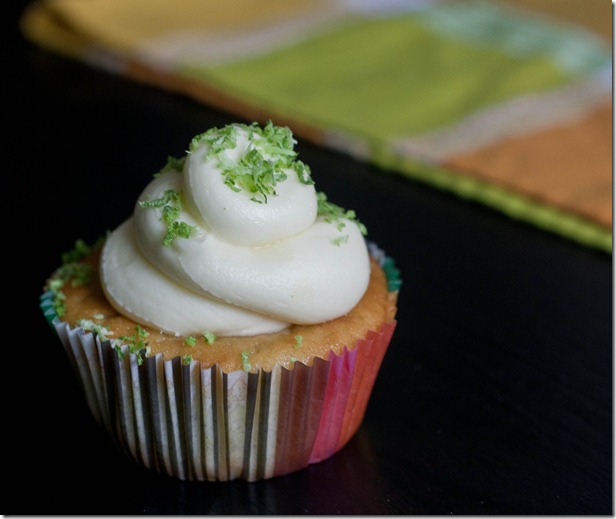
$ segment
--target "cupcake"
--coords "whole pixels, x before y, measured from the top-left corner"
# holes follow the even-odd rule
[[[122,451],[142,466],[184,480],[228,481],[236,478],[252,481],[284,475],[330,457],[348,442],[362,421],[378,371],[394,330],[399,277],[392,260],[366,237],[366,230],[353,211],[342,209],[315,188],[309,167],[298,159],[291,130],[271,124],[233,124],[209,130],[193,138],[184,157],[170,159],[139,196],[132,215],[95,245],[79,241],[46,282],[40,308],[62,343],[80,381],[92,414]]]

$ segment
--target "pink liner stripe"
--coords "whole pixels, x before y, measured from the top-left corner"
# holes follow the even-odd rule
[[[331,354],[330,359],[331,369],[326,391],[326,399],[317,434],[308,463],[316,463],[326,459],[342,448],[354,434],[362,421],[376,376],[395,327],[395,321],[383,325],[380,332],[370,332],[365,340],[358,340],[356,348],[350,351],[346,348],[342,355],[338,356]]]
[[[348,406],[340,442],[338,448],[342,447],[356,431],[363,419],[372,390],[383,359],[395,328],[395,321],[383,325],[380,332],[369,332],[366,339],[358,342],[357,350],[360,358],[359,362],[364,366],[362,377],[354,377],[350,400],[352,404]]]
[[[327,386],[325,403],[315,443],[309,461],[311,463],[319,462],[329,457],[336,451],[336,447],[341,431],[345,408],[354,371],[357,349],[349,352],[346,348],[342,356],[337,356],[332,353],[330,357],[331,366]]]

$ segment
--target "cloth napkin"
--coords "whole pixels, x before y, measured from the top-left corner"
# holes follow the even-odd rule
[[[582,244],[612,253],[612,80],[610,39],[572,22],[504,2],[467,0],[176,0],[42,0],[33,3],[20,20],[24,36],[46,48],[129,78],[177,91],[248,120],[288,125],[296,135],[380,166],[377,171],[397,173],[455,193]],[[578,2],[580,10],[588,9],[593,2]],[[606,0],[606,16],[612,17]]]

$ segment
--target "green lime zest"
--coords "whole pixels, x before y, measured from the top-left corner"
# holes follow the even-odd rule
[[[108,327],[88,319],[83,318],[77,321],[77,325],[82,328],[86,331],[90,331],[102,341],[106,341],[110,339],[107,335],[113,335],[113,333]]]
[[[182,173],[186,157],[176,158],[178,157],[168,156],[166,164],[156,173],[153,176],[157,178],[165,174],[173,171]]]
[[[90,283],[94,270],[92,265],[79,262],[91,253],[94,247],[98,245],[102,240],[98,240],[93,246],[87,245],[83,240],[79,239],[75,243],[74,248],[69,251],[62,254],[61,259],[62,264],[54,273],[48,282],[47,287],[52,293],[52,305],[57,316],[61,318],[65,314],[66,308],[65,301],[66,297],[62,289],[70,280],[71,286],[75,287]]]
[[[187,336],[184,341],[184,344],[188,346],[194,347],[197,343],[197,338],[193,336]]]
[[[363,236],[367,236],[367,229],[364,224],[360,222],[357,218],[355,211],[351,210],[347,210],[333,203],[328,201],[326,194],[322,192],[317,192],[317,215],[322,218],[328,223],[335,225],[338,231],[342,231],[346,225],[344,220],[350,221],[356,224]],[[340,246],[348,241],[348,235],[344,235],[331,241],[335,245]]]
[[[245,351],[243,351],[242,353],[241,351],[242,363],[242,369],[245,371],[251,371],[252,367],[252,366],[249,360],[249,353]]]
[[[337,246],[340,246],[347,243],[349,238],[349,235],[342,235],[332,240],[331,243]]]
[[[77,239],[74,246],[71,250],[66,252],[61,255],[61,260],[63,265],[74,263],[79,261],[88,256],[92,252],[93,246],[88,245],[85,241],[81,239]]]
[[[167,231],[162,241],[163,245],[167,247],[177,238],[189,238],[196,229],[192,226],[183,221],[179,220],[182,209],[182,193],[172,189],[167,189],[162,196],[156,199],[143,201],[139,201],[139,206],[143,208],[162,208],[162,214],[161,219],[167,226]]]
[[[288,127],[276,126],[269,120],[262,129],[256,122],[249,125],[236,123],[220,128],[213,128],[193,138],[189,147],[189,153],[193,153],[202,142],[207,143],[208,149],[204,159],[214,159],[224,178],[224,183],[235,192],[245,191],[251,194],[251,200],[260,203],[267,203],[268,197],[276,195],[276,185],[287,179],[286,169],[292,169],[301,183],[308,185],[313,184],[309,167],[298,159],[293,147],[297,143]],[[249,143],[247,152],[236,162],[225,156],[225,151],[236,147],[240,129],[246,133]]]
[[[184,355],[186,356],[182,356],[182,364],[186,365],[190,365],[190,364],[193,360],[193,359],[192,355]]]
[[[300,348],[302,344],[303,338],[301,335],[296,335],[295,338],[295,349],[299,349]]]
[[[116,352],[121,360],[124,358],[124,353],[119,346],[124,345],[128,346],[129,353],[136,355],[138,365],[142,364],[144,360],[142,354],[145,349],[146,357],[150,351],[150,347],[148,343],[145,339],[149,336],[149,332],[137,325],[135,327],[135,332],[129,336],[120,336],[117,340],[121,341],[119,345],[117,342],[114,346]]]
[[[208,344],[212,344],[215,342],[217,338],[215,334],[213,332],[209,331],[204,331],[203,333],[203,337],[206,343],[207,342]]]

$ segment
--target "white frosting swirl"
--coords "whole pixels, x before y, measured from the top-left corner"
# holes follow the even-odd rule
[[[276,185],[276,195],[267,197],[267,203],[259,203],[252,200],[253,194],[243,190],[236,192],[225,184],[218,165],[219,159],[216,155],[206,157],[209,146],[201,145],[188,156],[184,170],[186,189],[186,197],[210,228],[213,233],[231,243],[244,246],[255,246],[266,245],[304,231],[314,222],[317,212],[317,202],[313,185],[301,183],[296,173],[289,168],[284,168],[284,172],[287,176],[286,180]],[[239,131],[236,146],[221,153],[225,159],[237,164],[248,151],[255,148],[259,141],[249,141],[246,131]]]
[[[194,139],[182,171],[170,171],[155,178],[141,194],[133,216],[107,237],[101,260],[101,275],[106,295],[117,310],[138,322],[175,334],[190,335],[210,331],[218,335],[250,335],[280,331],[291,324],[315,324],[342,316],[352,309],[362,297],[368,285],[370,270],[367,248],[358,224],[340,211],[333,219],[318,213],[318,196],[302,164],[296,162],[288,130],[270,138],[272,131],[282,129],[269,125],[263,131],[254,126],[232,125],[219,130],[212,130]],[[250,193],[237,175],[248,172],[266,186]],[[190,231],[170,240],[168,231],[182,226]],[[287,139],[282,148],[283,161],[278,155],[280,135]],[[278,179],[272,182],[272,176],[260,176],[262,170],[271,172]],[[220,138],[232,136],[220,150]],[[163,212],[175,211],[170,221]]]

